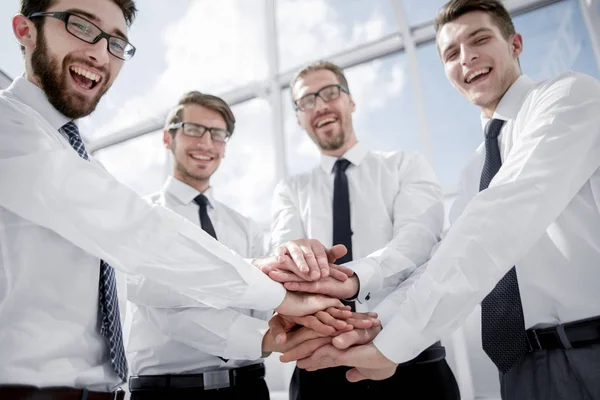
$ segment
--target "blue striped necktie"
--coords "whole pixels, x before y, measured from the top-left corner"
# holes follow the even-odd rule
[[[114,269],[108,264],[101,259],[100,264],[99,295],[99,310],[101,318],[101,322],[100,333],[108,340],[111,364],[117,374],[123,381],[127,380],[128,370],[123,342],[122,332]],[[81,138],[77,125],[71,121],[66,124],[62,127],[68,138],[70,144],[80,157],[86,160],[90,160]]]
[[[527,351],[526,336],[523,311],[516,271],[514,265],[484,299],[481,304],[482,310],[481,322],[482,326],[482,348],[502,373],[507,373]],[[498,142],[498,137],[505,121],[497,119],[491,119],[487,124],[485,130],[485,160],[480,179],[480,191],[487,189],[491,181],[499,170],[502,164]]]

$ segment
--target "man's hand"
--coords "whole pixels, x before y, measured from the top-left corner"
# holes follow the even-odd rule
[[[355,297],[359,290],[359,283],[357,275],[353,275],[344,282],[328,277],[312,282],[288,282],[284,283],[284,287],[288,290],[298,292],[321,294],[342,299],[346,299]]]
[[[283,353],[292,348],[319,348],[326,344],[331,343],[331,338],[332,337],[306,327],[300,327],[296,324],[283,318],[279,315],[275,315],[269,322],[269,329],[263,338],[262,347],[263,353],[269,353],[276,352]]]
[[[330,307],[334,307],[340,309],[346,310],[349,308],[343,305],[340,300],[335,298],[326,296],[313,294],[295,293],[287,291],[285,297],[281,304],[275,309],[277,313],[288,316],[304,316],[314,314]]]
[[[302,277],[297,275],[293,272],[291,272],[282,268],[274,268],[270,266],[260,267],[261,271],[268,275],[273,280],[280,283],[293,282],[304,282],[308,281]],[[346,281],[350,277],[355,273],[350,269],[341,265],[331,264],[330,262],[329,267],[329,278],[342,282]]]
[[[297,361],[297,367],[313,371],[319,369],[340,366],[349,366],[354,367],[346,373],[346,378],[351,382],[356,382],[367,379],[376,380],[382,380],[391,377],[395,372],[398,364],[388,359],[371,343],[367,344],[351,347],[346,350],[341,350],[332,345],[328,344],[318,348],[310,357]]]

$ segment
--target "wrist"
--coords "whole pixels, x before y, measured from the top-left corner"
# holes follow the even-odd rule
[[[352,276],[348,278],[347,283],[350,287],[348,293],[350,295],[343,300],[353,301],[357,299],[360,289],[360,282],[357,275],[352,275]]]

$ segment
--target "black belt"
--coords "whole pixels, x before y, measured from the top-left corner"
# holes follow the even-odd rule
[[[415,358],[407,362],[399,364],[399,366],[419,364],[423,364],[428,363],[440,361],[446,358],[446,354],[445,347],[442,346],[440,342],[436,342],[435,344],[430,347],[426,349]]]
[[[586,319],[575,321],[546,328],[534,329],[530,329],[526,331],[529,352],[545,349],[563,349],[583,347],[600,342],[600,316]]]
[[[174,389],[202,389],[207,390],[225,388],[237,386],[241,384],[260,379],[265,378],[265,369],[264,364],[260,363],[235,369],[210,371],[200,374],[162,375],[146,375],[129,377],[129,392],[140,391]]]
[[[125,391],[121,389],[115,392],[98,392],[88,391],[84,389],[80,389],[65,387],[55,387],[39,388],[34,386],[18,385],[0,385],[0,399],[5,400],[95,400],[124,400]]]

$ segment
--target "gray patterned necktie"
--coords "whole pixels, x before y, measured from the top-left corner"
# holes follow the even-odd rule
[[[99,310],[101,317],[101,322],[100,333],[108,340],[111,364],[117,374],[123,381],[127,380],[128,370],[123,342],[117,293],[114,269],[108,264],[101,259],[100,264],[99,295]],[[83,143],[77,126],[71,121],[64,125],[62,128],[67,135],[70,144],[80,157],[86,160],[90,160]]]
[[[526,337],[522,305],[516,271],[514,265],[484,299],[481,304],[482,310],[482,348],[502,373],[507,373],[527,351]],[[487,189],[491,181],[499,170],[502,164],[498,142],[498,137],[505,121],[493,119],[487,123],[485,130],[485,142],[486,154],[480,182],[480,191]]]

